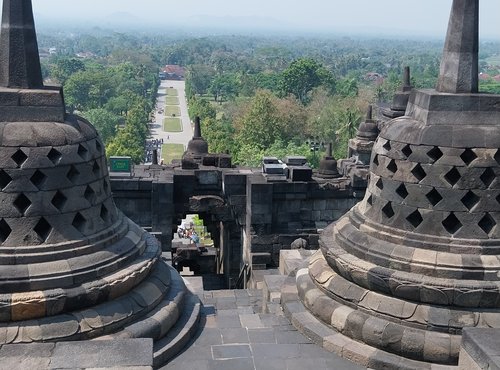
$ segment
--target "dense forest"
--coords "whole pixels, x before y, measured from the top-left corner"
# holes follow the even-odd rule
[[[255,37],[245,36],[175,37],[171,35],[136,35],[98,30],[84,33],[62,33],[40,34],[40,48],[52,51],[42,59],[43,76],[50,81],[64,85],[67,107],[92,121],[99,131],[107,146],[108,155],[131,155],[137,163],[143,159],[143,146],[148,134],[147,125],[156,100],[159,67],[168,64],[177,64],[187,68],[186,87],[191,118],[198,115],[202,118],[203,132],[212,152],[230,152],[236,164],[257,166],[263,155],[283,156],[287,154],[306,155],[314,166],[322,154],[311,149],[311,143],[333,142],[336,157],[345,157],[348,139],[353,137],[368,105],[389,102],[400,84],[403,67],[411,66],[413,86],[420,88],[435,87],[443,41],[429,41],[320,37]],[[480,59],[481,91],[500,94],[500,43],[481,43]]]

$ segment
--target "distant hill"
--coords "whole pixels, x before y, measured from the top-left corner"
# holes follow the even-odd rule
[[[41,26],[45,29],[57,27],[57,25],[66,26],[70,29],[73,28],[90,28],[95,27],[122,30],[127,30],[166,29],[178,31],[186,31],[198,33],[230,33],[234,32],[251,33],[255,34],[273,32],[286,32],[300,29],[296,25],[269,17],[253,16],[210,16],[200,15],[182,18],[178,17],[169,18],[167,23],[164,18],[154,17],[149,19],[145,17],[135,15],[128,12],[119,11],[105,15],[96,16],[90,20],[83,20],[79,18],[77,14],[70,15],[62,20],[46,14],[37,14],[37,24]]]
[[[135,25],[139,24],[143,24],[147,21],[142,18],[134,15],[127,12],[117,12],[109,14],[103,17],[102,17],[104,21],[113,24],[123,25],[128,24]]]
[[[294,27],[296,26],[291,23],[275,19],[270,17],[250,16],[205,16],[202,15],[198,16],[194,16],[187,19],[188,24],[193,27],[202,28],[211,28],[229,30],[227,29],[238,30],[283,30],[296,28]]]

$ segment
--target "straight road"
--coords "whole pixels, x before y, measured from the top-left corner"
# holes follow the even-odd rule
[[[150,129],[151,139],[163,140],[163,144],[182,144],[186,149],[188,142],[193,138],[193,131],[190,119],[188,113],[186,96],[185,91],[185,81],[163,80],[158,90],[157,109],[155,113],[155,122],[150,125]],[[163,121],[165,117],[163,113],[158,113],[159,108],[160,109],[164,110],[166,103],[167,89],[174,89],[177,91],[181,116],[182,132],[174,132],[172,133],[163,131]]]

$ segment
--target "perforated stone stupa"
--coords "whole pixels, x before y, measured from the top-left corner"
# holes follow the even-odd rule
[[[381,132],[372,152],[369,185],[365,198],[337,223],[326,228],[320,239],[321,250],[312,259],[308,268],[297,273],[297,286],[303,303],[315,316],[340,333],[343,338],[356,340],[367,358],[373,353],[369,368],[430,369],[432,364],[457,364],[462,329],[466,327],[500,328],[500,95],[478,94],[477,62],[479,0],[454,0],[437,90],[412,91],[405,116],[390,121]]]
[[[105,338],[153,338],[155,342],[155,364],[172,355],[171,340],[167,334],[181,316],[183,307],[197,304],[189,297],[181,280],[161,259],[161,250],[156,240],[124,216],[114,205],[109,182],[104,146],[93,126],[81,117],[66,114],[61,88],[45,87],[42,80],[31,4],[31,0],[4,0],[0,52],[0,329],[0,345],[4,344],[87,339],[109,335]]]

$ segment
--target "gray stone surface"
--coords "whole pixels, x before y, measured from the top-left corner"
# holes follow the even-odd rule
[[[436,89],[441,92],[450,93],[476,93],[478,90],[478,60],[479,38],[479,0],[454,0],[451,13],[443,56],[441,64],[439,81]]]
[[[152,369],[153,361],[153,340],[149,339],[131,339],[73,342],[60,342],[52,344],[25,344],[11,345],[0,347],[0,367],[14,370],[35,369],[39,370],[60,369],[139,369],[143,370]]]
[[[485,329],[472,328],[464,330],[461,348],[459,366],[459,370],[472,369],[500,369],[500,330],[496,329]]]
[[[18,88],[42,88],[43,84],[36,36],[33,15],[31,0],[7,0],[3,1],[2,30],[0,37],[0,86]]]
[[[206,291],[199,295],[205,304],[202,320],[203,326],[185,351],[161,369],[171,370],[191,368],[202,369],[220,369],[283,370],[299,368],[338,369],[347,370],[362,369],[357,365],[353,364],[314,345],[309,339],[298,332],[282,314],[261,313],[263,302],[263,294],[261,290],[225,291]],[[250,315],[262,324],[263,328],[249,328],[244,325]],[[226,309],[226,306],[218,303],[220,299],[232,300],[236,304],[237,309]],[[226,321],[233,320],[236,314],[240,319],[238,326],[228,328]],[[237,314],[235,312],[245,307],[252,309],[252,314]]]
[[[153,340],[148,338],[146,339],[138,339],[103,341],[89,341],[77,343],[69,342],[61,342],[56,344],[51,360],[51,367],[58,368],[89,368],[131,366],[152,366],[153,358],[152,352],[153,348]]]

